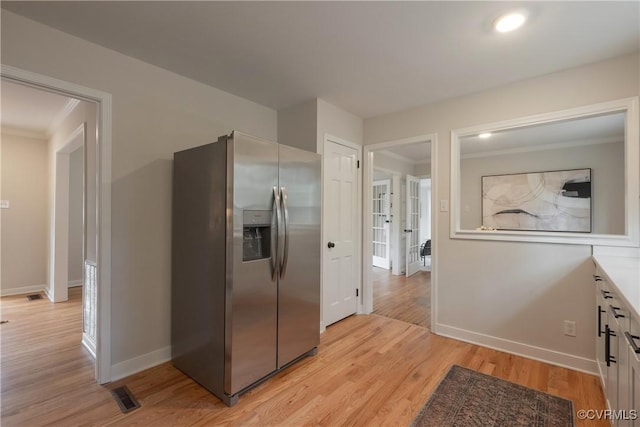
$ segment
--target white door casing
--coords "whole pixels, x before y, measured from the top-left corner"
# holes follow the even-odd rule
[[[69,135],[65,144],[56,154],[56,165],[54,189],[53,215],[52,222],[53,226],[50,231],[50,252],[49,288],[47,292],[50,299],[54,302],[68,301],[68,285],[69,281],[68,272],[69,205],[70,156],[72,152],[79,148],[84,148],[86,141],[86,123],[83,123]],[[84,246],[85,239],[84,234],[85,226],[83,223],[83,258],[85,253]],[[85,195],[83,194],[83,211],[85,210],[84,201]],[[83,192],[85,187],[83,183]]]
[[[324,146],[323,163],[323,268],[323,325],[327,326],[357,312],[358,308],[357,292],[359,291],[359,273],[358,250],[359,240],[358,223],[360,225],[358,203],[358,174],[357,165],[359,154],[357,149],[336,142],[326,137]]]
[[[420,214],[420,180],[412,175],[406,175],[406,227],[405,231],[406,241],[406,277],[409,277],[417,272],[420,268]]]
[[[387,179],[385,180],[374,181],[372,189],[372,220],[373,246],[372,244],[373,257],[372,261],[374,266],[386,269],[390,268],[390,195],[391,180]]]
[[[373,184],[374,158],[374,153],[379,150],[387,149],[392,147],[423,142],[429,143],[432,161],[430,174],[432,179],[431,198],[431,214],[430,218],[431,226],[432,253],[431,286],[430,296],[431,302],[430,324],[433,333],[442,332],[438,321],[438,261],[439,235],[437,226],[438,220],[438,212],[434,207],[439,199],[437,176],[438,177],[438,138],[437,134],[433,133],[367,145],[363,147],[365,160],[364,169],[364,185],[366,189]],[[366,233],[363,237],[363,290],[362,312],[366,314],[373,312],[373,290],[371,261],[372,257],[371,248],[372,242],[370,233]],[[370,222],[371,214],[370,192],[365,192],[364,214],[365,230],[369,230],[371,226]],[[399,199],[400,187],[399,179],[394,178],[393,185],[394,198]],[[393,226],[398,228],[397,235],[404,234],[399,227],[401,221],[394,221]],[[395,213],[400,210],[400,203],[395,203],[392,209]]]
[[[111,381],[111,226],[111,192],[112,98],[111,94],[101,91],[7,65],[0,65],[0,76],[16,82],[59,93],[79,99],[95,102],[98,108],[98,127],[96,131],[97,153],[98,161],[96,170],[97,190],[97,272],[96,276],[98,293],[97,298],[97,317],[95,378],[101,385]]]

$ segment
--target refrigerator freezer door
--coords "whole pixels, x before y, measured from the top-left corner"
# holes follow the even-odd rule
[[[321,249],[320,240],[321,196],[320,155],[286,146],[280,144],[280,168],[279,179],[283,209],[283,216],[287,217],[286,231],[288,235],[283,241],[286,246],[279,252],[289,258],[282,260],[282,268],[279,286],[278,344],[278,369],[316,347],[319,342],[320,314],[320,269]]]
[[[244,241],[253,237],[277,239],[272,214],[274,193],[273,188],[278,186],[278,144],[235,132],[228,142],[233,172],[227,176],[233,182],[226,185],[232,190],[233,208],[230,226],[232,240],[229,245],[226,285],[226,313],[225,336],[227,354],[225,360],[225,393],[233,395],[277,369],[277,283],[272,274],[276,254],[272,250],[267,258],[266,253],[272,245],[263,244],[262,255],[243,257],[243,250],[253,246]],[[265,220],[253,219],[264,215],[269,218],[271,226],[269,236],[264,232]]]
[[[227,193],[225,185],[227,170],[227,143],[213,143],[179,152],[174,154],[172,236],[171,338],[173,364],[223,400],[224,396],[224,380],[225,344],[224,340],[225,306],[226,218]]]

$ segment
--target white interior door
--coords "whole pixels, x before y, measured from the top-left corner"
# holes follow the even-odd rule
[[[391,183],[389,179],[385,180],[374,181],[372,189],[373,192],[372,197],[373,204],[372,209],[372,216],[373,266],[388,269],[390,268],[390,187]]]
[[[357,215],[357,150],[326,140],[324,148],[324,197],[323,201],[324,221],[323,232],[324,236],[323,249],[323,318],[325,327],[357,312],[357,269],[358,268],[356,246],[358,220]]]
[[[420,246],[420,182],[418,178],[408,175],[406,177],[406,222],[405,226],[406,246],[406,276],[408,277],[412,275],[420,269],[420,256],[419,252]]]

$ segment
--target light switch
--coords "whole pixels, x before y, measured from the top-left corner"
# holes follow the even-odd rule
[[[440,211],[443,212],[448,212],[449,210],[449,204],[448,200],[440,200]]]
[[[9,209],[10,205],[10,201],[8,200],[0,200],[0,209]]]

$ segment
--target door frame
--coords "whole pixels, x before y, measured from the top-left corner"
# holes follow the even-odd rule
[[[434,327],[437,323],[437,269],[438,235],[437,223],[438,219],[438,211],[434,209],[437,198],[437,133],[431,133],[417,136],[371,144],[364,146],[364,155],[363,182],[367,189],[373,184],[374,152],[396,146],[421,142],[430,142],[432,191],[431,197],[432,258],[431,283],[431,331],[436,332]],[[373,312],[372,253],[372,233],[364,233],[363,240],[362,275],[363,279],[362,286],[363,314],[369,314]],[[364,192],[363,230],[370,230],[372,226],[372,195],[368,192]]]
[[[362,228],[356,225],[355,248],[356,252],[354,256],[355,265],[356,287],[359,291],[359,296],[356,298],[357,302],[357,314],[362,314],[364,311],[363,301],[362,264],[362,258],[363,254],[362,247],[358,242],[362,242]],[[326,325],[324,319],[324,256],[325,242],[324,227],[327,205],[324,201],[325,193],[324,185],[322,185],[322,210],[321,233],[322,238],[321,245],[321,301],[320,310],[321,314],[320,325],[320,330],[322,334],[326,329]],[[326,144],[330,142],[348,147],[356,150],[357,161],[362,165],[362,146],[353,142],[347,140],[328,133],[324,133],[321,156],[322,160],[321,169],[321,179],[324,184],[324,164],[325,158],[324,154]],[[362,218],[362,205],[363,201],[362,194],[362,172],[363,168],[357,167],[356,180],[356,209],[355,218]],[[370,257],[369,262],[371,265],[372,259],[372,252],[370,249],[369,253]],[[371,207],[368,214],[371,215]]]
[[[50,257],[49,266],[49,286],[45,290],[52,302],[68,301],[68,278],[69,208],[70,154],[80,147],[85,150],[82,156],[86,156],[86,122],[84,122],[67,137],[64,145],[55,153],[56,171],[53,186],[54,191],[53,198],[53,215],[52,228],[49,233],[50,239],[49,253]],[[85,199],[86,183],[86,162],[83,157],[83,181],[82,186],[83,190],[83,221],[82,225],[83,233],[82,253],[84,267],[84,256],[86,252],[86,225],[85,221],[86,213]]]
[[[97,189],[97,275],[96,279],[98,292],[97,299],[97,313],[95,378],[100,385],[111,381],[111,201],[112,143],[112,95],[105,92],[7,65],[0,65],[0,76],[15,82],[48,91],[96,103],[97,107],[97,131],[96,135],[97,153],[97,166],[96,171]]]

